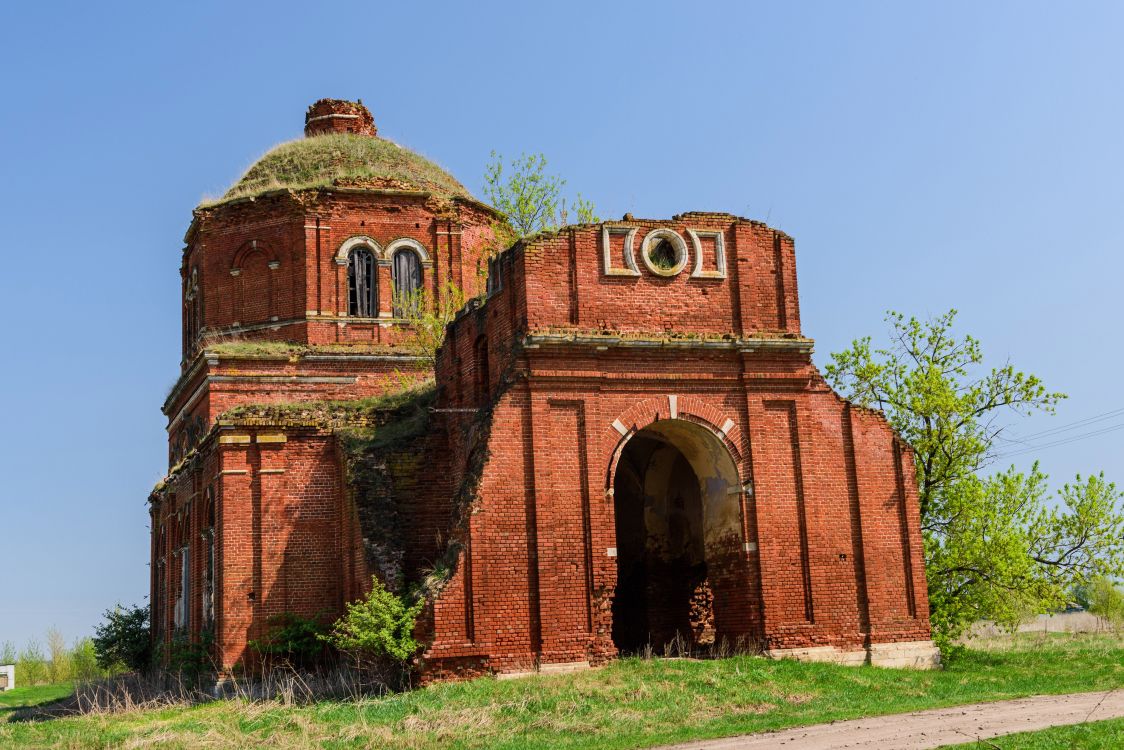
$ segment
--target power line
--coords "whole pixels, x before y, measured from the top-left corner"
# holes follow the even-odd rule
[[[1040,450],[1060,446],[1123,429],[1124,429],[1124,424],[1120,424],[1069,437],[1063,439],[1039,445],[1030,445],[1025,448],[1011,452],[998,455],[997,458],[1007,458],[1034,452]]]
[[[1036,438],[1051,436],[1076,429],[1096,423],[1108,420],[1118,415],[1124,414],[1124,408],[1120,408],[1106,412],[1053,428],[1034,433],[1009,438],[1005,438],[1013,442],[1022,442]]]

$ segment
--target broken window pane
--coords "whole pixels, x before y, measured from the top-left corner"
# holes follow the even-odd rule
[[[414,251],[404,249],[394,253],[392,269],[392,277],[395,293],[395,308],[394,313],[396,317],[403,317],[410,308],[419,304],[419,297],[422,285],[422,272],[420,258]]]
[[[349,315],[357,317],[377,317],[377,279],[375,271],[376,267],[374,255],[368,248],[357,248],[349,254],[348,276],[349,288]]]

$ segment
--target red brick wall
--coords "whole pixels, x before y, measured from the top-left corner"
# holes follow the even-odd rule
[[[464,315],[452,327],[437,368],[443,406],[463,410],[449,416],[463,430],[486,404],[479,394],[480,341],[487,340],[490,394],[502,393],[489,418],[488,458],[465,530],[468,540],[453,577],[434,604],[435,638],[427,654],[431,669],[474,657],[487,659],[493,668],[510,669],[533,663],[596,660],[614,653],[607,611],[616,579],[612,496],[612,462],[624,439],[613,423],[632,431],[672,416],[669,396],[676,396],[678,418],[706,425],[736,462],[739,480],[752,488],[743,498],[742,538],[749,546],[723,563],[727,578],[715,606],[720,634],[755,637],[771,648],[831,645],[853,651],[867,641],[925,640],[929,633],[916,494],[910,457],[880,415],[852,408],[829,391],[810,361],[810,347],[801,345],[792,240],[759,224],[690,214],[668,223],[630,222],[644,230],[659,226],[721,230],[726,238],[727,280],[641,277],[604,278],[599,228],[571,230],[512,250],[500,257],[502,287],[482,308]],[[653,341],[652,347],[597,345],[606,329]],[[533,342],[531,349],[516,345],[525,332],[560,333],[593,339]],[[668,348],[669,331],[694,333],[708,341]],[[773,333],[775,349],[733,343]],[[466,458],[453,449],[454,463]]]
[[[334,99],[321,99],[310,106],[306,113],[305,135],[310,136],[328,133],[350,133],[369,136],[378,135],[371,112],[359,102]]]
[[[406,239],[419,243],[427,257],[423,265],[423,285],[433,296],[450,280],[471,297],[480,292],[481,271],[492,248],[494,214],[466,200],[440,205],[425,194],[337,188],[296,194],[284,192],[197,209],[184,253],[182,272],[186,279],[196,270],[202,298],[201,339],[284,340],[319,344],[336,343],[394,344],[408,342],[412,336],[392,316],[391,252],[395,241]],[[355,237],[370,238],[379,257],[377,268],[379,317],[358,319],[348,317],[347,267],[335,261],[343,243]]]
[[[415,581],[451,550],[452,573],[419,627],[429,640],[424,663],[433,674],[529,668],[536,662],[599,661],[614,655],[611,606],[617,575],[613,471],[629,435],[671,419],[692,425],[691,448],[728,461],[732,477],[718,477],[722,497],[735,496],[738,520],[708,553],[718,634],[731,640],[748,636],[772,648],[830,645],[852,650],[866,643],[928,638],[927,603],[912,458],[880,415],[850,406],[833,394],[810,362],[811,343],[801,337],[792,241],[764,225],[715,214],[688,214],[666,222],[630,221],[621,225],[636,228],[637,261],[644,234],[658,228],[722,233],[726,252],[726,278],[691,278],[694,259],[678,277],[659,278],[640,265],[640,276],[605,277],[601,227],[579,227],[517,246],[499,256],[493,294],[482,304],[473,302],[450,327],[437,364],[438,398],[429,433],[400,455],[387,453],[401,525],[404,574]],[[261,636],[271,613],[338,614],[344,602],[364,592],[369,578],[360,522],[334,438],[327,432],[289,429],[286,443],[261,442],[264,427],[219,431],[157,496],[156,519],[170,519],[213,481],[218,512],[220,557],[219,646],[226,666],[243,657],[248,639]],[[363,209],[354,195],[322,202],[315,222],[301,215],[298,244],[309,251],[296,280],[278,283],[277,289],[300,289],[298,307],[330,312],[343,294],[334,252],[345,238],[361,232],[383,245],[399,230],[433,249],[425,283],[467,279],[487,238],[483,213],[460,225],[444,218],[410,222],[424,207],[405,197],[397,210]],[[355,397],[379,392],[386,370],[383,360],[220,357],[191,369],[167,405],[174,439],[192,417],[207,423],[237,403]],[[197,233],[188,252],[214,253],[216,268],[248,240],[233,223],[225,240],[213,224]],[[341,326],[318,315],[301,322],[304,341],[339,341]],[[703,270],[715,270],[715,244],[709,244]],[[169,605],[158,627],[168,632]]]
[[[269,617],[284,613],[334,620],[351,592],[345,591],[345,561],[357,542],[347,524],[334,440],[330,435],[297,434],[286,443],[262,443],[262,433],[238,432],[225,435],[251,435],[254,442],[218,445],[221,463],[219,515],[219,592],[217,645],[225,668],[245,658],[247,641],[267,634]]]

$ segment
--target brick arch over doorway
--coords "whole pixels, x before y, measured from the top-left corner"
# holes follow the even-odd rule
[[[695,422],[710,430],[728,449],[736,463],[741,463],[745,452],[742,429],[734,415],[701,397],[676,394],[668,394],[642,400],[636,403],[607,424],[607,429],[614,431],[619,437],[627,438],[630,433],[643,428],[658,420],[681,419]],[[608,471],[610,479],[620,451],[625,441],[621,438],[613,446]]]

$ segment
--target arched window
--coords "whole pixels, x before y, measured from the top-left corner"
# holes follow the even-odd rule
[[[477,403],[482,405],[489,400],[489,394],[490,378],[488,358],[488,344],[486,336],[480,336],[477,340],[474,347],[475,351],[475,396]]]
[[[209,486],[205,491],[204,500],[205,504],[204,519],[204,527],[201,533],[203,544],[203,559],[202,626],[205,631],[212,628],[214,624],[215,546],[215,514],[213,489]]]
[[[201,319],[201,295],[198,280],[198,268],[193,268],[189,278],[185,281],[184,290],[184,314],[185,322],[183,348],[185,357],[190,356],[193,350],[200,331]]]
[[[348,260],[349,315],[359,317],[376,317],[378,313],[376,265],[374,253],[367,247],[357,247],[350,252]]]
[[[395,296],[394,313],[396,317],[403,317],[408,307],[416,306],[419,302],[418,296],[422,288],[422,273],[421,260],[415,251],[408,249],[400,249],[393,255],[392,274]]]

